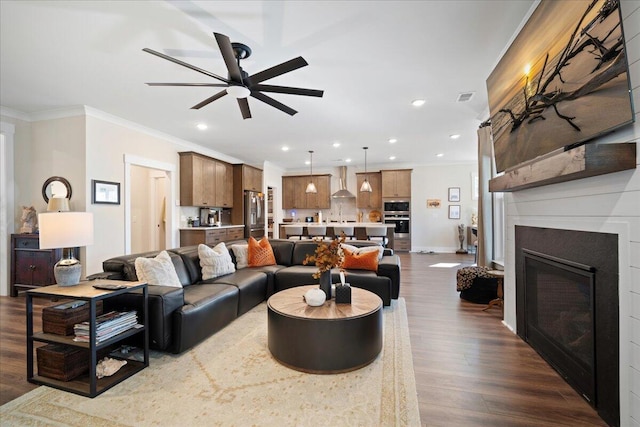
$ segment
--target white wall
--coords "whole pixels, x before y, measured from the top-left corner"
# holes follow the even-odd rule
[[[619,244],[618,250],[620,275],[619,281],[621,421],[622,426],[640,426],[640,168],[622,172],[546,186],[505,194],[506,214],[505,293],[504,323],[515,331],[516,325],[515,289],[515,259],[514,238],[516,225],[557,228],[618,234]],[[629,61],[634,103],[636,107],[635,123],[603,138],[598,142],[640,142],[640,9],[637,2],[623,1],[621,5]],[[640,166],[640,161],[636,157],[636,164]]]

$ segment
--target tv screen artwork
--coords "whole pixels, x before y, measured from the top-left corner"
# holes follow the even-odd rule
[[[633,113],[628,76],[628,67],[618,0],[598,0],[554,1],[542,0],[487,80],[487,85],[496,163],[499,172],[561,148],[578,144],[633,121]]]

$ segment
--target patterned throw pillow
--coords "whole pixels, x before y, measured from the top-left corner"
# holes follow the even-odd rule
[[[358,247],[344,243],[342,243],[341,246],[342,250],[347,249],[353,254],[361,254],[365,252],[376,252],[379,260],[381,260],[383,256],[384,248],[382,245],[366,246],[362,247]]]
[[[242,269],[248,267],[248,244],[235,244],[230,247],[236,257],[236,269]]]
[[[377,271],[378,267],[378,251],[366,251],[357,253],[351,251],[347,248],[343,248],[344,258],[341,267],[345,269],[353,269],[364,270]]]
[[[248,245],[248,266],[251,267],[274,265],[276,264],[274,253],[266,235],[258,242],[252,237],[249,238]]]
[[[149,285],[158,285],[176,287],[182,287],[182,286],[170,256],[166,251],[162,251],[154,258],[137,257],[135,261],[135,269],[138,280],[146,282]]]
[[[198,244],[198,253],[202,270],[202,279],[205,280],[217,277],[235,272],[235,267],[232,261],[231,256],[223,241],[212,248],[203,244]]]

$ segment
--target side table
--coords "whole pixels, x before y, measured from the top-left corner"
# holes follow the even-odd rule
[[[496,305],[503,308],[503,289],[504,271],[500,270],[491,270],[486,273],[490,276],[497,279],[497,297],[489,302],[488,306],[483,309],[485,311]]]
[[[100,394],[143,369],[149,366],[148,298],[147,283],[107,280],[84,281],[74,286],[62,286],[54,285],[28,290],[26,294],[27,352],[27,380],[32,383],[45,385],[92,398]],[[87,301],[89,305],[89,312],[90,334],[89,342],[75,342],[74,337],[33,331],[33,297],[80,300]],[[143,295],[143,302],[142,309],[138,308],[138,321],[143,327],[129,329],[100,343],[96,343],[96,302],[141,288]],[[69,381],[62,381],[40,375],[34,374],[34,342],[57,344],[88,350],[86,355],[89,359],[89,373]],[[128,359],[126,364],[112,376],[97,379],[96,375],[97,355],[98,351],[107,349],[125,339],[142,333],[143,361]],[[125,289],[111,290],[96,289],[92,286],[98,283],[102,284],[106,283],[124,285]]]

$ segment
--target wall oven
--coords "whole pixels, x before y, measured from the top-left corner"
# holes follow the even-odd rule
[[[385,224],[394,224],[394,238],[408,238],[410,235],[410,218],[407,213],[407,215],[385,215],[384,220]]]

